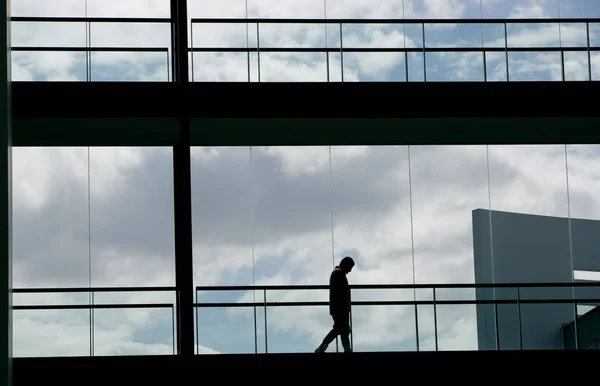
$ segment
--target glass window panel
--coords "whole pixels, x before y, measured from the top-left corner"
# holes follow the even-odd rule
[[[115,23],[99,22],[90,24],[90,39],[91,47],[117,47],[146,48],[151,47],[169,49],[171,45],[171,25],[168,23]]]
[[[88,73],[86,59],[86,53],[82,52],[32,51],[19,51],[11,53],[12,59],[12,64],[11,73],[13,81],[86,81]]]
[[[323,82],[327,80],[327,58],[325,53],[279,53],[261,52],[260,55],[259,73],[261,82]]]
[[[562,68],[560,52],[510,52],[508,61],[510,81],[562,81]]]
[[[327,284],[333,264],[329,151],[327,147],[252,147],[252,197],[256,284]],[[322,331],[316,321],[328,317],[327,307],[297,307],[284,311],[267,309],[267,322],[269,331],[278,331],[277,335],[269,336],[269,347],[291,347],[297,339],[310,340],[313,352],[319,342],[311,340],[318,335],[322,337],[329,331]],[[267,302],[301,301],[320,296],[318,292],[272,291],[267,293]],[[289,323],[290,318],[302,322]]]
[[[593,192],[595,187],[600,180],[596,166],[600,164],[600,145],[567,145],[570,208],[571,218],[571,232],[574,280],[594,284],[594,287],[576,288],[575,293],[576,299],[600,299],[600,262],[597,257],[597,233],[600,229],[600,202]],[[597,349],[598,324],[597,317],[599,302],[583,302],[577,307],[578,317],[577,335],[579,340],[578,348],[583,349],[593,348]],[[574,348],[574,323],[568,320],[569,324],[565,328],[565,335],[571,335],[569,341],[565,342],[568,348]]]
[[[222,0],[217,2],[201,1],[197,1],[187,0],[188,16],[189,19],[200,18],[246,18],[246,0]],[[252,18],[257,16],[248,16]]]
[[[129,0],[126,2],[119,0],[86,0],[87,12],[90,17],[131,17],[140,18],[145,17],[162,18],[166,18],[170,17],[170,0]]]
[[[537,18],[541,19],[554,18],[559,18],[559,9],[557,1],[548,1],[540,2],[536,0],[504,0],[499,2],[493,1],[486,1],[484,0],[481,5],[483,18],[511,19],[518,18]]]
[[[280,0],[275,7],[269,0],[248,0],[248,17],[253,18],[324,18],[325,10],[323,0]]]
[[[590,80],[589,61],[589,57],[587,52],[564,52],[565,80],[568,81],[585,81]]]
[[[406,40],[404,35],[405,29],[404,25],[398,24],[385,24],[366,23],[362,24],[351,24],[343,25],[343,48],[401,48],[405,47]],[[339,30],[337,35],[339,38]]]
[[[225,286],[250,286],[256,283],[255,277],[252,230],[251,183],[251,164],[250,149],[246,147],[192,147],[191,159],[193,241],[194,251],[194,286],[216,285]],[[256,348],[264,353],[264,338],[258,341],[262,345],[255,348],[255,325],[253,308],[214,308],[197,308],[195,312],[197,353],[254,353]],[[198,303],[233,303],[262,301],[262,292],[240,291],[204,291],[200,289],[196,293]],[[264,326],[264,317],[258,312],[256,323],[260,326]]]
[[[195,52],[191,61],[193,72],[191,80],[199,82],[245,82],[249,81],[248,76],[250,75],[252,81],[256,81],[258,75],[256,53],[252,53],[250,56],[246,53],[230,52]]]
[[[474,226],[478,228],[480,244],[489,246],[490,228],[492,251],[491,258],[481,255],[481,261],[488,264],[487,269],[496,283],[542,283],[571,282],[573,277],[571,248],[572,242],[570,229],[565,150],[565,146],[493,146],[489,147],[491,192],[491,224],[488,213],[481,215]],[[515,304],[517,303],[498,306],[500,349],[563,349],[562,325],[574,321],[574,306],[570,304]],[[533,288],[509,288],[496,290],[496,297],[514,300],[518,298],[532,300],[572,299],[573,293],[571,288],[553,288],[548,286]]]
[[[11,16],[40,17],[81,17],[85,16],[85,2],[81,0],[20,0],[11,2]]]
[[[59,310],[13,310],[13,357],[54,357],[77,356],[90,356],[90,309],[83,309],[67,310],[61,309]]]
[[[486,52],[486,71],[487,81],[507,81],[507,59],[505,53],[491,52]]]
[[[343,61],[344,81],[360,81],[369,82],[380,81],[389,82],[406,81],[406,59],[404,53],[392,52],[355,53],[351,52],[349,53],[344,53]]]
[[[159,52],[143,52],[121,51],[113,52],[92,52],[90,60],[90,73],[92,81],[146,81],[163,82],[168,81],[170,77],[169,54],[167,51]]]
[[[412,214],[415,268],[415,280],[417,284],[450,283],[475,283],[476,275],[474,271],[473,218],[476,212],[489,210],[489,191],[487,167],[487,150],[485,146],[411,146],[410,153],[412,200]],[[445,312],[434,315],[433,306],[421,305],[419,309],[419,335],[421,350],[432,350],[436,348],[436,333],[438,348],[456,347],[456,343],[461,342],[462,349],[469,350],[477,348],[477,325],[474,305],[459,305],[445,306]],[[476,292],[472,289],[453,290],[447,289],[436,289],[436,298],[450,300],[474,299]],[[432,290],[420,290],[418,299],[431,301],[433,294]],[[435,322],[437,316],[437,331]],[[463,325],[457,328],[458,323]]]
[[[430,53],[426,53],[427,65],[427,81],[476,81],[480,82],[484,81],[483,53]]]
[[[11,24],[11,39],[12,47],[86,47],[86,23],[72,22],[13,22]]]
[[[174,215],[172,148],[113,147],[90,148],[90,181],[91,197],[90,214],[92,266],[92,286],[147,286],[174,285]]]
[[[332,195],[333,199],[335,263],[342,257],[347,255],[354,258],[357,265],[348,276],[350,283],[363,284],[413,284],[413,270],[411,234],[408,150],[405,146],[392,147],[382,146],[332,146]],[[414,306],[407,307],[393,306],[355,306],[352,311],[355,339],[355,349],[359,351],[390,350],[394,349],[407,350],[415,347]],[[414,301],[414,291],[395,290],[352,290],[353,301]]]
[[[41,287],[69,287],[88,286],[90,281],[88,189],[87,185],[88,171],[87,148],[68,147],[70,148],[50,147],[38,148],[18,147],[13,149],[13,282],[14,288]]]
[[[324,48],[326,45],[326,36],[328,31],[325,24],[298,24],[294,23],[276,24],[270,24],[267,23],[259,25],[259,38],[260,48]]]
[[[435,47],[440,48],[448,48],[452,47],[463,48],[471,48],[482,47],[483,40],[483,26],[480,24],[425,24],[425,39],[427,48],[431,48]]]
[[[106,305],[115,306],[115,308],[97,308],[92,311],[91,317],[93,328],[93,352],[95,356],[118,355],[171,355],[176,353],[175,311],[176,297],[174,292],[143,292],[104,292],[94,293],[92,300],[94,305]],[[135,307],[137,308],[127,308],[127,306]]]
[[[562,0],[559,2],[560,10],[560,16],[563,18],[596,18],[600,17],[600,8],[595,0]]]

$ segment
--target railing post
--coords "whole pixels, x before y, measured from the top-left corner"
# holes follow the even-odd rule
[[[427,72],[426,65],[427,67],[426,56],[426,40],[425,27],[425,23],[422,23],[422,29],[423,49],[423,60],[424,78],[424,82],[427,82]]]
[[[352,304],[350,307],[349,319],[350,325],[350,344],[351,352],[354,352],[353,345],[353,336],[354,330],[353,325],[353,321]]]
[[[506,74],[507,82],[509,82],[510,81],[509,62],[508,40],[507,24],[508,23],[504,22],[504,32],[505,46],[505,50],[506,70]]]
[[[415,316],[415,323],[416,343],[416,351],[419,352],[420,350],[420,346],[419,327],[418,308],[418,306],[416,302],[416,295],[415,298],[415,302],[414,306]]]
[[[257,43],[257,80],[259,84],[261,81],[261,70],[260,49],[260,23],[256,23]]]
[[[340,42],[340,54],[341,74],[341,81],[343,84],[344,80],[344,62],[343,43],[343,24],[341,23],[339,24]]]
[[[438,351],[439,347],[438,342],[438,331],[437,314],[436,293],[436,289],[437,288],[433,287],[433,302],[434,322],[434,327],[435,347],[435,351]]]
[[[495,297],[494,299],[494,308],[495,328],[495,333],[496,345],[497,351],[500,351],[500,341],[499,337],[500,333],[499,329],[498,312],[498,305],[497,301],[498,301]]]
[[[268,341],[267,322],[267,293],[266,289],[263,290],[264,308],[264,323],[265,349],[265,353],[268,353]]]
[[[254,338],[255,354],[259,353],[258,352],[258,346],[257,327],[257,315],[256,304],[253,305],[253,310],[254,334]],[[254,289],[253,292],[254,294]]]
[[[592,81],[592,69],[591,52],[590,35],[590,31],[589,22],[586,22],[586,36],[587,44],[588,64],[588,69],[589,81]]]
[[[196,346],[193,351],[197,354],[199,354],[199,349],[198,351],[199,345],[199,307],[197,306],[198,302],[198,292],[197,288],[194,288],[194,292],[195,302],[194,306],[195,318],[195,336]]]
[[[171,308],[172,324],[172,334],[171,332],[172,340],[172,355],[176,355],[176,338],[175,319],[175,308]]]
[[[520,287],[517,287],[517,304],[518,310],[517,308],[518,316],[518,322],[519,334],[520,350],[523,350],[523,343],[522,322],[521,312],[520,293]]]
[[[95,309],[94,305],[95,303],[94,290],[90,291],[90,356],[94,356],[95,350]]]
[[[579,336],[578,321],[578,317],[577,308],[578,304],[576,301],[574,304],[574,325],[575,345],[575,350],[579,350]]]

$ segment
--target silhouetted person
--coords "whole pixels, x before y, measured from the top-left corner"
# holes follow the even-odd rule
[[[321,344],[315,351],[317,353],[324,353],[329,345],[338,335],[340,336],[344,352],[351,352],[349,337],[350,333],[350,312],[351,304],[349,283],[346,276],[356,264],[351,257],[344,257],[338,266],[336,266],[330,276],[329,301],[330,314],[334,323],[333,328],[326,336]]]

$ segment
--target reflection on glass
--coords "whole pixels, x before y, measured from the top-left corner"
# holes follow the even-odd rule
[[[354,258],[357,264],[348,277],[350,284],[413,284],[413,272],[411,234],[408,147],[331,147],[331,164],[334,229],[335,265],[344,256],[348,255]],[[377,335],[385,336],[394,333],[387,329],[399,329],[405,325],[409,335],[395,335],[388,343],[394,347],[402,347],[414,345],[414,325],[414,314],[406,313],[395,314],[367,313],[365,306],[355,306],[353,310],[353,329],[356,334],[355,350],[373,350],[379,346],[379,340],[367,341]],[[413,291],[401,290],[353,290],[353,301],[414,300]],[[387,306],[376,306],[381,310],[385,310]],[[389,306],[395,310],[397,306]]]
[[[87,79],[89,72],[86,65],[86,53],[82,52],[50,51],[52,52],[40,51],[18,51],[11,53],[12,63],[11,73],[12,81],[83,81]]]
[[[570,225],[565,150],[565,146],[491,146],[489,150],[491,191],[491,224],[487,213],[481,217],[482,244],[489,243],[485,233],[492,229],[492,257],[487,261],[487,268],[496,283],[539,283],[572,282],[573,275],[572,271],[573,263],[571,252],[572,243]],[[499,306],[498,318],[500,338],[500,349],[563,349],[562,324],[571,322],[574,318],[574,306],[570,304],[515,304]],[[572,299],[573,291],[569,288],[509,288],[496,290],[496,296],[514,300],[525,299]]]
[[[264,147],[252,149],[252,180],[253,226],[255,253],[255,270],[257,284],[327,284],[332,266],[331,200],[330,187],[329,152],[327,147]],[[282,309],[275,307],[267,310],[268,331],[275,331],[268,339],[268,351],[289,351],[294,339],[304,336],[303,342],[308,342],[316,347],[317,343],[306,338],[312,334],[322,339],[323,329],[313,329],[311,320],[319,320],[328,316],[325,308],[309,307],[298,307]],[[267,301],[298,301],[309,300],[322,295],[292,291],[267,292]]]
[[[246,147],[221,147],[217,148],[193,147],[191,153],[192,214],[194,255],[194,285],[254,285],[254,280],[250,178],[251,172],[250,149]]]
[[[96,309],[93,314],[94,328],[93,327],[94,338],[93,343],[95,356],[134,355],[171,355],[175,353],[174,316],[172,308],[162,308],[148,306],[148,308],[128,309],[121,308],[109,309]]]
[[[121,147],[90,148],[90,234],[92,259],[91,280],[92,286],[151,286],[174,285],[174,215],[172,148],[131,148]]]
[[[267,321],[266,328],[268,347],[268,353],[312,353],[321,342],[326,334],[331,330],[333,323],[329,315],[329,311],[327,305],[319,306],[285,307],[287,306],[267,307]],[[328,347],[328,352],[338,352],[335,341]],[[343,351],[340,342],[339,347],[339,352]]]
[[[197,354],[251,354],[256,352],[255,347],[255,340],[254,313],[253,307],[242,308],[240,307],[227,307],[211,308],[203,307],[198,310],[198,319]],[[260,325],[265,323],[261,321]]]
[[[175,338],[175,307],[176,301],[175,293],[170,291],[160,292],[151,291],[147,292],[98,292],[93,294],[93,305],[98,306],[109,305],[109,308],[94,308],[91,313],[93,341],[93,355],[99,356],[106,355],[171,355],[176,353]]]
[[[65,310],[13,310],[13,357],[51,357],[74,356],[90,356],[90,314],[89,309]]]
[[[170,17],[170,4],[169,0],[155,0],[150,4],[145,0],[128,0],[127,4],[119,0],[87,0],[85,3],[87,7],[87,14],[91,17],[133,17],[166,18]]]
[[[419,284],[444,283],[474,283],[473,213],[477,210],[489,210],[489,199],[487,165],[487,150],[485,146],[410,146],[412,221],[413,226],[415,282]],[[447,312],[444,320],[438,318],[437,333],[438,337],[437,348],[441,350],[448,345],[452,346],[451,341],[463,341],[465,349],[470,349],[472,344],[476,339],[476,328],[456,330],[455,325],[460,322],[475,325],[474,315],[470,312],[463,314],[459,313],[470,309],[463,306],[454,306],[451,313]],[[419,329],[420,349],[435,349],[433,306],[419,306]],[[459,300],[452,295],[459,290],[437,289],[436,297]],[[418,300],[433,300],[432,290],[419,290]]]
[[[353,348],[355,352],[374,352],[397,351],[416,351],[415,307],[411,305],[406,306],[402,305],[398,306],[393,306],[354,306],[352,313],[352,338]]]
[[[194,258],[194,286],[218,285],[233,286],[251,286],[256,283],[255,276],[253,240],[252,234],[251,187],[251,166],[250,149],[246,147],[220,147],[216,148],[194,147],[191,152],[192,211]],[[196,331],[197,353],[234,352],[255,352],[254,335],[254,314],[251,309],[223,308],[197,308],[194,313],[197,318]],[[196,293],[197,303],[234,303],[259,301],[252,292],[242,291],[204,291],[200,288]],[[217,332],[220,322],[225,326],[243,326],[244,336],[239,338],[239,342],[218,343],[222,340],[226,340],[230,331]]]
[[[255,254],[255,269],[257,282],[273,284],[325,284],[329,277],[329,272],[332,268],[331,214],[329,172],[329,155],[327,147],[266,147],[252,149],[252,171],[253,227]]]
[[[600,230],[600,201],[594,193],[599,181],[597,168],[600,164],[600,145],[567,145],[567,151],[571,221],[571,234],[573,269],[573,277],[577,281],[600,284],[600,261],[597,257],[597,252],[599,248],[597,235]],[[565,335],[569,337],[569,341],[565,342],[568,348],[597,349],[597,336],[600,336],[598,317],[598,302],[580,302],[577,311],[578,316],[577,333],[578,341],[575,345],[575,325],[571,323],[565,327]],[[576,299],[600,299],[600,285],[592,287],[579,287],[574,291]]]
[[[54,148],[50,147],[36,148],[15,147],[13,153],[13,287],[18,288],[45,287],[84,287],[90,284],[89,271],[90,267],[88,213],[88,194],[87,185],[88,171],[87,148]]]

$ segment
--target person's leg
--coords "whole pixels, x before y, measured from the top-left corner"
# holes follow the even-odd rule
[[[315,351],[315,352],[320,353],[324,353],[327,349],[329,345],[333,342],[339,333],[337,329],[335,327],[326,335],[321,344]]]
[[[342,320],[340,320],[339,326],[341,342],[345,353],[349,353],[353,351],[351,347],[349,338],[350,332],[350,325],[349,316],[345,316]]]
[[[349,353],[352,352],[352,351],[349,338],[349,331],[346,333],[339,334],[341,335],[341,342],[345,353]]]
[[[344,331],[344,317],[341,315],[332,315],[333,320],[334,322],[333,329],[326,335],[321,344],[314,352],[320,353],[324,353],[328,347],[339,334]]]

